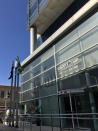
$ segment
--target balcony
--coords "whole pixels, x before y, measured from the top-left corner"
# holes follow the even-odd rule
[[[29,27],[32,26],[36,25],[37,29],[37,31],[40,35],[41,34],[56,20],[62,13],[62,12],[68,8],[74,0],[30,0],[28,6],[29,10],[28,11],[28,25]]]

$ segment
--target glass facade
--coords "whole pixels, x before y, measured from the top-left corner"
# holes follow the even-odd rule
[[[83,1],[79,0],[73,0],[72,4],[66,9],[62,12],[62,14],[51,24],[47,30],[46,29],[44,33],[43,31],[43,35],[42,33],[41,35],[37,40],[37,46],[40,46],[45,41],[57,30],[69,19],[82,7],[84,6],[82,5],[84,5],[90,0],[81,0]],[[50,5],[49,2],[49,1],[52,2],[49,0],[27,0],[29,1],[28,4],[28,27],[30,27],[42,10],[44,9],[46,5]]]
[[[96,119],[98,111],[98,83],[98,12],[94,14],[68,34],[65,36],[49,49],[44,53],[37,58],[24,68],[24,70],[22,73],[22,85],[20,95],[21,93],[21,103],[25,103],[27,106],[27,113],[44,114],[61,114],[65,116],[60,119],[53,119],[53,126],[57,126],[61,125],[63,129],[64,128],[86,128],[92,131],[98,131],[98,120]],[[41,119],[41,124],[47,126],[51,125],[51,120],[47,119]],[[31,105],[38,108],[37,112],[32,109]],[[27,104],[30,102],[32,104]]]
[[[41,10],[43,9],[46,4],[47,4],[48,0],[29,0],[28,5],[28,15],[29,27],[36,18]]]

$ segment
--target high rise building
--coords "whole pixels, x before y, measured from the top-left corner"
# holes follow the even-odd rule
[[[30,54],[22,63],[23,70],[22,75],[21,89],[20,96],[20,102],[24,107],[24,114],[28,113],[45,115],[45,114],[57,116],[52,119],[52,123],[50,118],[40,119],[40,124],[43,126],[51,126],[65,128],[84,129],[87,131],[98,131],[98,69],[98,0],[28,0],[28,29],[30,32]]]

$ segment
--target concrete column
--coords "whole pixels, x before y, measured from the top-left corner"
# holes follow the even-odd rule
[[[26,116],[27,109],[27,105],[25,103],[24,108],[24,113]]]
[[[37,47],[37,31],[36,27],[31,27],[30,30],[30,54],[32,54]]]

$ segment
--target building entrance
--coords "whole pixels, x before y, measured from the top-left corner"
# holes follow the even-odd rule
[[[79,125],[79,121],[77,113],[83,112],[82,111],[82,105],[81,100],[80,100],[83,95],[83,90],[75,90],[77,91],[73,90],[75,91],[68,91],[67,94],[66,93],[64,97],[65,105],[64,103],[65,107],[65,113],[66,111],[67,115],[68,113],[71,118],[69,121],[71,125],[72,123],[72,128],[79,128],[80,126]]]
[[[84,129],[84,128],[88,129],[92,131],[98,131],[98,68],[94,68],[94,69],[89,70],[83,73],[81,73],[75,76],[71,77],[67,79],[63,79],[59,81],[61,82],[59,88],[61,93],[60,98],[60,113],[64,115],[64,117],[62,117],[62,127],[67,128],[75,128]]]
[[[89,100],[89,96],[87,92],[83,89],[77,89],[75,90],[68,90],[65,94],[61,96],[61,112],[65,114],[65,119],[62,119],[62,127],[66,128],[85,129],[83,128],[87,129],[91,129],[89,127],[93,126],[92,124],[92,120],[87,120],[83,118],[88,115],[86,114],[91,112]]]

